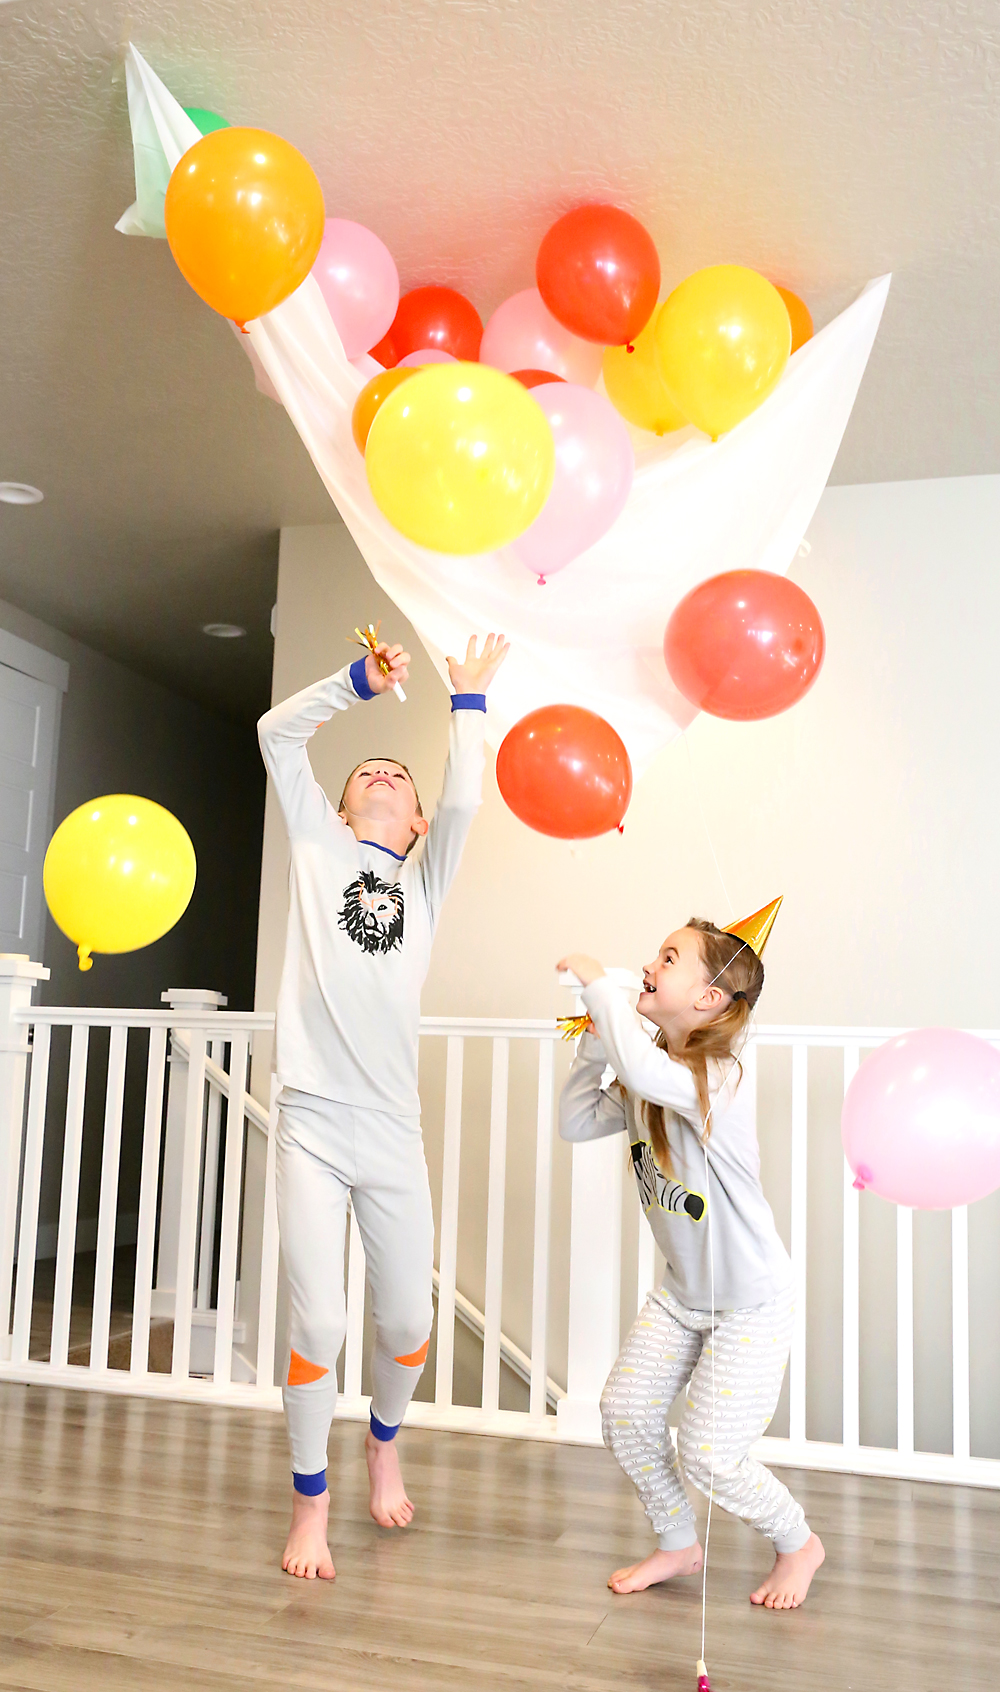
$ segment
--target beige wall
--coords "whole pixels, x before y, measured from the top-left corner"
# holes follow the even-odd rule
[[[995,538],[1000,531],[1000,477],[828,489],[810,531],[811,552],[793,571],[825,617],[829,654],[816,686],[798,709],[765,723],[740,725],[703,718],[658,758],[638,784],[623,834],[571,847],[530,833],[504,807],[488,769],[485,802],[444,913],[424,998],[426,1013],[550,1015],[563,1007],[552,964],[567,948],[585,948],[611,962],[636,967],[692,912],[722,920],[748,912],[782,891],[786,900],[769,949],[762,1021],[803,1023],[997,1025],[1000,918],[993,865],[1000,813],[992,772],[998,728],[995,643],[1000,607]],[[351,658],[345,638],[358,620],[381,616],[388,636],[412,641],[412,632],[375,585],[342,525],[284,531],[281,544],[274,697],[282,697]],[[319,780],[337,793],[345,771],[371,751],[392,752],[413,768],[426,804],[437,794],[446,741],[448,699],[418,644],[406,707],[387,697],[338,719],[318,734],[312,755]],[[836,1438],[839,1360],[823,1337],[821,1317],[839,1317],[840,1172],[835,1075],[817,1058],[814,1097],[818,1125],[811,1152],[811,1312],[817,1336],[809,1431]],[[895,1323],[890,1209],[868,1198],[862,1203],[865,1265],[863,1435],[873,1442],[892,1438],[895,1383],[883,1362]],[[937,1347],[948,1339],[947,1219],[918,1216],[917,1439],[947,1443],[950,1389]],[[525,1091],[515,1097],[506,1239],[512,1278],[503,1321],[524,1343],[530,1266],[532,1117]],[[284,928],[286,859],[282,826],[269,801],[265,835],[257,987],[260,1007],[274,1002]],[[766,1181],[781,1227],[787,1227],[787,1075],[779,1060],[763,1068],[761,1133]],[[997,1236],[991,1200],[972,1215],[976,1304],[996,1332],[1000,1298],[988,1260]],[[463,1205],[482,1214],[486,1155],[481,1093],[472,1088],[463,1156]],[[977,1450],[1000,1453],[996,1370],[973,1339]],[[556,1179],[554,1329],[563,1331],[567,1159],[560,1147]],[[428,1053],[424,1106],[432,1177],[440,1155],[437,1059]],[[469,1222],[459,1282],[475,1301],[482,1285],[482,1231]]]

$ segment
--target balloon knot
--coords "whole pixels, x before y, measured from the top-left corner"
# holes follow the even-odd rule
[[[79,969],[83,972],[89,971],[93,966],[93,959],[90,954],[90,948],[83,945],[78,945],[78,953]]]
[[[630,354],[634,353],[635,347],[633,343],[627,342],[625,348],[626,352]]]
[[[624,822],[617,824],[617,831],[620,835],[624,835]]]
[[[240,332],[242,334],[249,335],[249,331],[246,326],[246,320],[238,320],[234,319],[233,322]]]
[[[543,575],[539,575],[537,579],[537,584],[542,586],[546,585],[546,579]]]

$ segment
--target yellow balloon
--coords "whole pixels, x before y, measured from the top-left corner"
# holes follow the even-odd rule
[[[660,435],[686,426],[688,420],[676,406],[663,383],[656,361],[655,312],[653,318],[633,340],[631,353],[626,345],[607,347],[603,359],[604,382],[608,396],[620,414],[632,424]]]
[[[555,464],[555,447],[548,421],[529,391],[511,376],[479,363],[454,362],[427,366],[388,395],[372,420],[365,453],[367,475],[376,503],[390,522],[407,538],[430,549],[453,554],[474,554],[505,546],[518,537],[540,513],[551,488]]]
[[[92,967],[90,952],[121,953],[149,945],[172,928],[186,909],[195,886],[196,862],[193,845],[185,829],[168,810],[145,798],[122,794],[99,797],[77,808],[61,823],[50,841],[43,867],[43,885],[49,909],[59,928],[77,944],[81,971]]]
[[[690,421],[716,439],[756,409],[775,387],[787,363],[791,345],[791,326],[787,309],[777,289],[759,273],[740,265],[717,265],[696,272],[674,290],[660,310],[655,327],[656,352],[659,372],[673,400]]]

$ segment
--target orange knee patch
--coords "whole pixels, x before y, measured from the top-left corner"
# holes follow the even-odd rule
[[[430,1343],[428,1338],[420,1349],[411,1354],[398,1356],[393,1360],[402,1365],[412,1367],[422,1366],[425,1362],[427,1357]]]
[[[292,1348],[291,1354],[287,1385],[292,1386],[311,1383],[327,1375],[329,1371],[326,1367],[315,1365],[304,1358]]]

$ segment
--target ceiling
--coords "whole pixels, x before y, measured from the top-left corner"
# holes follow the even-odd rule
[[[256,387],[231,331],[186,288],[163,241],[122,238],[112,226],[134,195],[121,44],[130,37],[179,100],[283,133],[313,161],[331,214],[368,223],[393,250],[405,287],[440,280],[468,292],[484,317],[508,294],[531,283],[537,241],[558,213],[588,198],[610,198],[635,212],[654,233],[668,286],[699,266],[728,259],[752,265],[801,292],[824,323],[874,274],[896,273],[885,319],[832,479],[845,483],[1000,472],[1000,314],[997,310],[1000,45],[995,0],[725,0],[293,0],[279,6],[255,0],[0,1],[0,201],[3,211],[0,251],[0,478],[40,485],[44,505],[0,508],[0,596],[217,709],[248,719],[266,702],[279,526],[330,521],[335,514],[288,419]],[[199,628],[213,619],[246,625],[246,641],[211,642]],[[343,647],[340,627],[331,630],[331,663]]]

